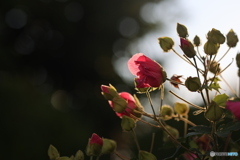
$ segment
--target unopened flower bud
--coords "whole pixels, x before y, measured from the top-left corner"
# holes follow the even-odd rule
[[[138,158],[140,160],[157,160],[157,159],[152,153],[145,151],[141,151],[143,150],[139,151]]]
[[[107,139],[103,138],[103,145],[101,153],[101,155],[104,154],[110,154],[114,152],[116,148],[117,145],[115,141],[110,139]]]
[[[161,37],[159,38],[158,38],[160,46],[163,50],[165,52],[167,52],[173,48],[174,42],[170,37]]]
[[[196,51],[194,50],[194,46],[193,45],[189,40],[182,38],[180,38],[181,45],[180,46],[184,53],[187,57],[192,58],[196,55]]]
[[[168,125],[165,126],[166,128],[176,139],[179,138],[179,131],[175,128],[172,127]],[[166,142],[171,141],[171,139],[168,134],[169,133],[163,132],[163,141]]]
[[[214,61],[210,63],[210,66],[209,71],[213,73],[213,74],[217,74],[220,73],[221,69],[220,68],[220,64],[215,61]]]
[[[48,155],[50,160],[54,160],[58,158],[59,156],[60,158],[60,155],[57,149],[52,145],[50,145],[48,149]]]
[[[172,118],[173,112],[173,108],[171,106],[167,105],[163,105],[161,108],[160,112],[160,116],[164,119],[162,120],[168,120]]]
[[[240,68],[240,53],[237,53],[236,58],[236,63],[238,68]]]
[[[112,100],[114,97],[118,97],[119,96],[117,91],[114,86],[113,87],[110,83],[109,86],[103,85],[101,85],[101,88],[102,92],[101,92],[104,97],[108,100]]]
[[[195,46],[200,46],[200,45],[201,41],[200,43],[200,38],[196,35],[193,40]]]
[[[225,38],[223,34],[218,30],[213,28],[212,30],[208,32],[207,37],[208,41],[210,41],[216,44],[219,43],[219,44],[223,44],[225,42]]]
[[[99,156],[101,152],[103,144],[103,142],[102,138],[101,138],[96,134],[94,132],[88,142],[86,150],[86,154],[89,156]]]
[[[189,90],[194,92],[199,90],[201,87],[200,79],[197,77],[188,77],[186,81],[185,80],[185,85]]]
[[[237,45],[238,41],[239,41],[237,36],[235,32],[231,29],[226,36],[227,40],[227,45],[230,47],[235,47]]]
[[[208,55],[215,55],[218,51],[219,47],[220,47],[218,43],[213,43],[213,42],[208,40],[204,45],[204,52]]]
[[[123,98],[119,96],[120,97],[117,97],[113,98],[111,104],[112,102],[112,107],[114,111],[120,113],[124,112],[125,108],[126,110],[127,105],[127,101]]]
[[[187,115],[189,111],[189,107],[188,104],[184,103],[176,102],[174,105],[174,109],[179,115],[186,116]]]
[[[205,115],[204,113],[206,119],[212,122],[215,122],[221,119],[223,115],[223,111],[216,102],[212,101],[208,107],[207,111],[205,113]]]
[[[84,153],[80,150],[78,150],[75,155],[74,160],[84,160]]]
[[[125,131],[132,131],[135,127],[136,125],[135,120],[129,117],[124,115],[122,118],[121,125],[121,126],[124,132]]]
[[[186,27],[184,25],[177,23],[177,32],[179,36],[179,37],[183,38],[187,38],[188,36],[188,31]]]

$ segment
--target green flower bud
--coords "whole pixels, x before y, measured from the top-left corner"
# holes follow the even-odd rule
[[[186,81],[185,80],[185,85],[189,90],[194,92],[199,90],[201,87],[200,79],[197,77],[188,77]]]
[[[174,110],[180,115],[184,116],[188,115],[189,109],[189,108],[188,104],[184,103],[176,102],[174,105]]]
[[[179,138],[179,131],[175,128],[172,127],[168,125],[165,126],[166,128],[176,139]],[[170,139],[168,133],[167,134],[164,130],[163,135],[163,141],[166,142],[171,141],[171,137]]]
[[[75,155],[74,160],[84,160],[84,153],[80,150],[78,150]]]
[[[105,139],[104,137],[103,141],[103,145],[101,153],[101,155],[104,154],[110,154],[114,152],[116,148],[117,145],[115,141],[110,139]]]
[[[173,48],[174,42],[170,37],[161,37],[159,38],[158,38],[160,46],[163,50],[165,52],[167,52]]]
[[[205,118],[210,121],[213,122],[211,121],[215,122],[221,119],[223,115],[223,111],[216,102],[212,101],[208,107],[207,111],[205,113]]]
[[[240,68],[240,53],[237,53],[236,58],[236,63],[238,68]]]
[[[118,93],[115,87],[110,84],[108,85],[110,86],[102,85],[101,84],[101,88],[102,92],[101,91],[102,95],[106,98],[104,99],[111,100],[115,97],[119,97]]]
[[[210,66],[209,71],[215,74],[216,74],[220,73],[221,69],[220,68],[220,64],[215,61],[214,61],[210,63]]]
[[[141,151],[143,150],[139,151],[139,152],[138,156],[139,160],[157,160],[157,159],[153,154],[146,151]]]
[[[179,37],[183,38],[187,38],[188,36],[188,31],[186,27],[184,25],[177,23],[177,32],[179,36]]]
[[[135,125],[135,120],[129,117],[124,115],[122,118],[121,125],[121,126],[124,132],[125,131],[131,131],[135,128],[136,124]]]
[[[161,115],[164,120],[168,120],[172,118],[173,112],[173,108],[171,106],[167,105],[163,105],[161,108],[160,113],[160,117]]]
[[[226,36],[227,40],[227,45],[230,47],[235,47],[237,45],[238,41],[239,41],[237,36],[235,32],[231,29]]]
[[[60,155],[57,149],[52,145],[50,145],[48,149],[48,155],[50,160],[55,160],[60,157]]]
[[[113,110],[116,112],[121,113],[124,111],[125,111],[125,109],[127,106],[127,101],[121,97],[119,96],[120,97],[116,97],[112,99],[113,106]]]
[[[193,40],[195,46],[200,46],[200,45],[201,41],[200,43],[200,38],[196,35]]]
[[[223,44],[225,42],[225,38],[223,34],[218,30],[213,28],[212,30],[208,32],[207,37],[208,41],[210,41],[216,44],[219,43],[219,44]]]
[[[204,45],[204,52],[208,55],[215,55],[217,53],[220,46],[218,43],[213,43],[213,42],[208,40]]]
[[[196,51],[194,50],[194,46],[193,45],[189,40],[182,38],[180,38],[181,45],[180,46],[184,53],[187,57],[192,58],[196,55]]]

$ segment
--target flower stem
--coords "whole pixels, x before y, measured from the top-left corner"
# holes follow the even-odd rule
[[[197,75],[200,81],[201,84],[201,82],[198,69],[197,70],[198,66],[197,68],[197,63],[195,57],[193,57],[194,62],[196,67]],[[200,90],[200,93],[204,102],[205,106],[207,106],[207,104],[204,96],[202,90]]]
[[[118,153],[119,152],[114,151],[114,154],[120,158],[120,159],[125,160],[131,160],[129,158],[125,157]]]
[[[153,112],[154,116],[154,118],[156,118],[156,114],[152,103],[151,97],[149,92],[147,90],[146,94],[148,99]]]
[[[155,133],[152,133],[152,138],[150,150],[150,152],[151,154],[153,149],[155,137]]]
[[[132,134],[134,138],[136,145],[138,149],[138,151],[142,150],[140,148],[139,142],[138,142],[136,134],[134,130],[132,130]]]
[[[201,107],[191,103],[179,96],[177,94],[170,90],[169,92],[179,99],[194,107],[201,110],[205,110],[205,108]]]
[[[224,58],[231,48],[232,47],[229,47],[225,54],[216,62],[218,63]]]

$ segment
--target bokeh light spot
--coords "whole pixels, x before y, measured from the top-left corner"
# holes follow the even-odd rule
[[[5,18],[6,22],[8,26],[15,29],[19,29],[25,26],[27,22],[27,15],[23,10],[19,9],[12,9],[6,13]]]
[[[125,18],[120,22],[119,27],[119,31],[123,36],[127,37],[131,37],[137,34],[139,30],[139,26],[136,20],[132,18],[128,17]]]
[[[56,91],[52,94],[51,101],[52,106],[56,109],[62,111],[67,111],[69,107],[70,107],[72,103],[72,99],[68,93],[66,91],[62,90],[58,90]]]

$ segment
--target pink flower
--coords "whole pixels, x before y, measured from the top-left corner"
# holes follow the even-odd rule
[[[165,81],[166,77],[166,75],[161,65],[147,57],[141,53],[137,53],[139,54],[136,54],[129,59],[128,63],[128,67],[131,73],[138,77],[135,79],[136,85],[137,83],[136,88],[143,88],[154,87],[158,87]]]
[[[100,138],[97,134],[93,133],[90,139],[89,144],[92,145],[93,144],[97,144],[101,146],[103,145],[103,141],[102,138]]]
[[[226,109],[232,112],[235,117],[239,120],[240,120],[240,101],[227,101],[226,105]]]
[[[127,92],[122,92],[118,94],[120,95],[119,96],[125,100],[127,101],[127,106],[124,111],[120,113],[116,112],[117,116],[121,118],[123,115],[129,116],[130,118],[130,114],[134,112],[132,110],[136,108],[137,108],[136,103],[132,95]],[[110,106],[113,108],[114,108],[114,103],[113,101],[109,101]]]

